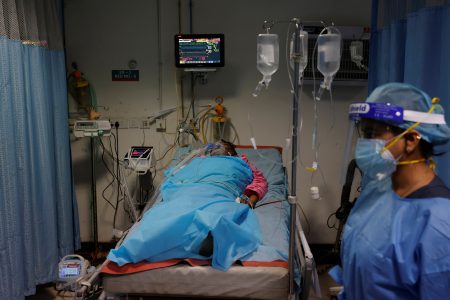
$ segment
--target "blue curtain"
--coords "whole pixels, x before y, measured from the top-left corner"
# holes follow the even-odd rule
[[[8,26],[0,29],[0,299],[10,300],[24,299],[26,295],[35,294],[35,285],[54,281],[57,277],[57,266],[61,257],[73,252],[80,245],[77,210],[72,182],[68,119],[65,64],[64,51],[50,48],[56,39],[43,39],[42,30],[38,40],[29,40],[30,35],[12,30],[14,24],[10,6]],[[33,16],[49,18],[48,7],[43,6],[40,12]],[[3,1],[3,10],[10,4],[19,7],[20,1],[11,2]],[[31,21],[25,19],[23,23],[17,22],[19,30],[24,24],[30,28]],[[21,7],[21,18],[30,15]],[[23,7],[32,2],[23,1]],[[29,10],[35,9],[37,0]],[[19,39],[10,37],[18,34]],[[47,19],[42,21],[46,23],[50,23]]]
[[[439,97],[446,113],[447,124],[450,124],[450,1],[426,0],[373,0],[372,7],[372,23],[369,78],[369,92],[379,85],[388,82],[404,82],[412,84],[427,92],[432,97]],[[448,153],[437,158],[438,173],[446,183],[450,187],[450,154]]]

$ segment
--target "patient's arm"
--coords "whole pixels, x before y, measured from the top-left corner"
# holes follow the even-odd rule
[[[244,193],[249,199],[249,205],[253,208],[256,203],[261,199],[262,199],[267,192],[268,188],[267,182],[262,172],[256,168],[253,164],[250,163],[245,155],[240,156],[250,167],[252,171],[253,175],[253,180],[245,189]]]

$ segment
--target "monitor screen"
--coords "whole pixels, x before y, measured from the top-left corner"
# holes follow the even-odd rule
[[[176,66],[180,68],[207,68],[224,67],[224,34],[179,34],[175,36],[175,58]]]
[[[132,148],[131,146],[130,154],[131,158],[148,158],[151,152],[152,148],[153,147],[137,146],[133,146]]]

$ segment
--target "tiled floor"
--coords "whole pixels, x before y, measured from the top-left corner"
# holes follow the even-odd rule
[[[55,289],[53,284],[48,284],[46,285],[42,285],[37,287],[37,293],[33,296],[26,297],[26,300],[64,300],[73,299],[73,293],[68,292],[62,293],[58,293]],[[332,279],[328,276],[327,271],[327,266],[319,266],[319,280],[322,294],[322,298],[317,297],[311,290],[309,300],[323,299],[327,300],[331,298],[330,297],[328,291],[329,287],[336,285]],[[146,299],[156,300],[161,299],[167,300],[171,300],[168,298],[156,298],[152,297]],[[132,300],[145,299],[137,297]],[[178,300],[182,300],[182,298],[175,298]]]

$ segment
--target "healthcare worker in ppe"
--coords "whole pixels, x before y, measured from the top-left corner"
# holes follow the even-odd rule
[[[422,91],[408,84],[396,83],[389,83],[376,88],[364,103],[352,104],[349,111],[350,119],[356,121],[359,134],[355,151],[356,161],[363,175],[361,193],[353,207],[344,229],[341,250],[342,270],[338,267],[331,270],[330,275],[345,286],[339,299],[450,299],[450,191],[434,171],[434,162],[431,156],[440,152],[450,139],[450,131],[445,122],[443,109],[438,103],[439,99],[430,97]]]

